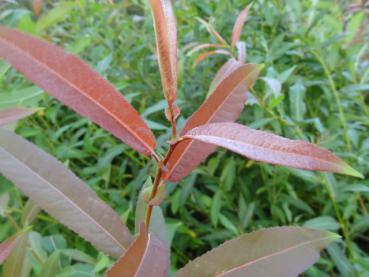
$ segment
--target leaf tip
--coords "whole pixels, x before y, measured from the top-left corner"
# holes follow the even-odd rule
[[[362,179],[364,179],[364,178],[363,174],[362,174],[347,164],[346,163],[343,167],[342,171],[340,172],[343,174],[355,177]]]

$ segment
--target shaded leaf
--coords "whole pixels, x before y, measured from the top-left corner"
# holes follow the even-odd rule
[[[13,236],[0,243],[0,264],[2,264],[8,257],[12,251],[15,247],[17,243],[17,235]]]
[[[16,245],[12,252],[6,261],[3,266],[3,277],[16,277],[25,276],[22,274],[25,274],[27,270],[28,272],[27,264],[26,260],[27,260],[26,250],[27,250],[28,239],[28,235],[25,231],[24,233],[20,234],[17,240],[16,241]]]
[[[21,219],[22,224],[25,225],[31,224],[37,216],[41,209],[30,200],[28,200],[23,210],[23,211]]]
[[[227,242],[189,263],[183,268],[175,274],[175,277],[190,276],[224,276],[263,277],[267,276],[282,277],[297,276],[313,264],[319,257],[319,251],[320,251],[339,236],[330,233],[316,230],[297,227],[278,227],[258,231],[244,235],[236,239]]]
[[[45,277],[55,277],[61,268],[60,259],[60,252],[58,251],[54,251],[49,257],[44,264],[42,268],[40,276]]]
[[[12,65],[29,79],[57,99],[73,109],[82,115],[87,117],[132,147],[141,152],[148,155],[152,153],[156,143],[152,133],[136,111],[112,85],[86,64],[78,58],[47,42],[6,27],[0,26],[0,56]]]
[[[16,121],[29,116],[35,112],[35,110],[34,109],[22,108],[9,108],[11,109],[0,110],[0,126],[5,125],[16,122]]]
[[[362,175],[332,153],[313,144],[300,140],[292,140],[278,136],[268,132],[255,130],[245,126],[235,123],[213,123],[198,127],[187,133],[184,137],[215,145],[220,146],[256,161],[298,168],[308,170],[312,170],[334,172],[362,178]]]
[[[177,90],[178,66],[177,55],[177,34],[175,17],[172,6],[171,0],[150,0],[149,3],[150,3],[153,17],[156,36],[156,43],[161,75],[165,98],[167,99],[169,105],[170,115],[170,119],[174,121],[175,119],[175,112],[172,107],[175,103]]]
[[[224,122],[236,120],[243,109],[246,98],[246,93],[256,80],[261,69],[260,65],[241,65],[240,63],[229,63],[228,67],[230,71],[237,64],[237,68],[232,71],[229,76],[219,81],[219,84],[215,90],[193,115],[189,118],[181,132],[181,135],[196,127],[207,123],[216,122]],[[215,147],[194,141],[182,141],[177,144],[167,162],[168,171],[164,174],[164,178],[174,182],[179,180],[188,174],[210,154],[215,150]],[[226,71],[227,68],[220,69]]]
[[[314,218],[309,220],[305,222],[303,226],[305,227],[323,230],[332,231],[337,231],[340,227],[337,221],[333,218],[329,216],[322,216],[320,217]]]
[[[235,22],[232,33],[232,47],[235,47],[240,40],[240,38],[242,31],[244,25],[247,19],[249,13],[250,7],[251,9],[251,4],[250,4],[239,14]]]
[[[126,276],[145,277],[149,276],[162,277],[166,277],[169,265],[169,253],[166,245],[156,236],[148,233],[146,228],[142,223],[141,227],[140,234],[136,240],[131,245],[124,256],[107,272],[107,277],[117,277]]]
[[[130,243],[132,238],[127,227],[125,227],[120,218],[112,209],[99,199],[95,192],[88,187],[61,163],[33,145],[20,137],[8,131],[0,129],[0,172],[16,185],[40,207],[64,224],[92,243],[99,249],[111,255],[116,257],[121,255]]]

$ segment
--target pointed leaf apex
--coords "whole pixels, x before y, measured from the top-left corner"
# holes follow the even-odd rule
[[[362,179],[364,179],[364,176],[359,172],[347,164],[345,164],[341,173],[347,175],[355,177]]]
[[[330,232],[327,232],[327,238],[332,241],[341,240],[342,238],[343,237],[338,234]]]

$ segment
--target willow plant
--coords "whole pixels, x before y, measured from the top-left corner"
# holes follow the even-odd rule
[[[53,97],[106,130],[126,144],[155,161],[157,172],[152,185],[148,184],[139,199],[141,212],[136,220],[139,230],[134,236],[117,213],[99,198],[97,194],[63,164],[15,133],[4,128],[0,129],[0,173],[11,181],[38,206],[92,244],[99,250],[118,260],[107,273],[107,276],[167,276],[170,257],[170,247],[160,233],[151,230],[154,222],[153,212],[165,198],[165,185],[167,181],[178,182],[191,172],[219,146],[256,161],[308,170],[326,171],[361,177],[359,173],[332,153],[306,141],[296,141],[278,136],[268,132],[249,128],[235,122],[243,109],[248,91],[257,79],[263,65],[245,64],[242,56],[239,61],[232,58],[220,69],[211,85],[209,97],[188,119],[183,128],[177,133],[176,121],[180,113],[176,100],[178,69],[177,54],[176,21],[170,0],[149,0],[152,12],[156,39],[156,46],[164,96],[168,103],[165,113],[172,130],[172,137],[167,146],[167,153],[161,156],[156,150],[157,142],[152,132],[137,112],[117,89],[79,58],[46,41],[4,26],[0,26],[0,56],[26,77]],[[340,236],[323,231],[293,226],[263,229],[239,237],[225,243],[192,261],[176,272],[174,276],[296,276],[305,270],[317,260],[321,249]],[[24,238],[29,230],[25,229],[0,244],[0,262],[5,261],[19,243],[24,243]],[[5,125],[31,114],[32,110],[23,107],[0,111],[0,124]],[[243,22],[247,15],[248,8],[241,15],[235,26],[232,47],[238,44]]]

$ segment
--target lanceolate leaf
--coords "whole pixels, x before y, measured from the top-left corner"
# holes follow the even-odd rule
[[[320,251],[339,236],[322,231],[297,227],[278,227],[258,231],[244,235],[234,240],[228,241],[191,262],[175,274],[175,277],[196,276],[224,276],[263,277],[267,276],[280,277],[294,277],[303,272],[318,260]]]
[[[54,158],[20,137],[8,131],[0,129],[0,173],[10,180],[17,186],[39,206],[51,215],[89,241],[99,249],[113,256],[118,257],[122,254],[132,241],[131,235],[128,229],[123,224],[120,218],[112,209],[99,199],[95,192],[86,185],[61,163]]]
[[[241,12],[237,18],[233,28],[232,37],[232,47],[235,47],[240,40],[240,38],[242,31],[244,25],[247,19],[251,5],[250,3],[242,12]]]
[[[28,232],[24,232],[19,234],[19,236],[16,240],[16,245],[7,259],[3,266],[2,277],[12,277],[29,276],[30,267],[29,269],[28,264],[29,263],[27,254],[28,236]]]
[[[166,277],[169,264],[169,254],[166,245],[156,236],[147,232],[146,228],[142,223],[139,237],[135,240],[122,258],[111,268],[107,274],[107,277],[120,277],[124,276],[145,277],[149,276],[162,277]]]
[[[152,153],[156,143],[152,133],[136,111],[112,85],[86,64],[75,56],[67,53],[61,49],[45,41],[30,36],[6,27],[0,26],[0,56],[22,73],[29,79],[43,89],[48,93],[76,111],[82,115],[87,117],[132,147],[141,152],[148,155]]]
[[[214,89],[216,89],[218,85],[234,71],[238,68],[242,66],[242,63],[241,63],[234,59],[229,59],[219,70],[216,74],[210,85],[209,92],[209,94],[213,93]]]
[[[17,236],[13,236],[0,243],[0,264],[2,264],[10,254],[15,247],[17,242]]]
[[[203,53],[198,56],[195,60],[194,64],[195,66],[197,65],[205,59],[210,56],[217,55],[225,55],[230,56],[230,54],[228,50],[216,49],[218,50],[208,51]]]
[[[219,81],[219,85],[211,95],[201,106],[188,120],[181,132],[181,136],[185,134],[190,130],[196,127],[207,123],[216,122],[226,122],[236,120],[243,109],[246,99],[246,94],[248,90],[253,84],[257,78],[260,70],[260,65],[242,65],[237,62],[237,68],[230,73],[227,77]],[[164,175],[164,178],[174,182],[179,180],[188,174],[211,153],[215,150],[214,146],[190,140],[186,141],[178,142],[173,152],[166,163],[168,170]]]
[[[18,120],[28,116],[34,113],[35,111],[34,109],[20,108],[9,108],[11,109],[0,110],[0,126],[16,122]]]
[[[279,165],[288,166],[308,170],[313,170],[333,172],[360,177],[362,177],[362,175],[332,153],[313,144],[300,140],[292,140],[278,136],[268,132],[255,130],[245,126],[235,123],[213,123],[198,127],[188,132],[184,137],[223,147],[253,160]]]
[[[211,44],[206,43],[198,45],[197,45],[192,48],[188,53],[188,55],[190,55],[194,54],[194,53],[207,48],[224,48],[228,47],[226,45],[218,44]]]
[[[169,109],[171,113],[171,117],[174,121],[175,113],[172,109],[176,100],[178,68],[177,55],[177,39],[176,22],[172,6],[171,0],[150,0],[156,36],[156,42],[160,68],[164,94],[169,104]]]

